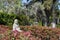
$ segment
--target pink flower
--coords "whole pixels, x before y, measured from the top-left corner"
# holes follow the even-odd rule
[[[24,35],[29,37],[31,34],[30,32],[24,32]]]
[[[19,32],[17,30],[13,31],[14,38],[15,37],[17,36]]]
[[[31,38],[30,36],[30,40],[38,40],[36,38],[32,36]]]

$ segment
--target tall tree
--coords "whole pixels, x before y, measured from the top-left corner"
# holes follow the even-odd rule
[[[1,3],[3,7],[2,7],[5,12],[9,13],[12,12],[10,13],[15,12],[15,10],[19,10],[19,9],[21,5],[21,0],[1,0]],[[0,5],[0,7],[1,7],[1,6]],[[16,12],[17,14],[17,11]]]

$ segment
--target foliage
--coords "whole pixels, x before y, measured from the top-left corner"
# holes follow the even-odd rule
[[[18,15],[14,14],[12,14],[0,13],[0,24],[9,25],[11,26],[13,24],[14,20],[14,19],[18,19],[19,20],[19,24],[22,25],[28,25],[29,23],[29,21],[28,21],[26,16],[22,14]]]
[[[15,30],[15,31],[10,30],[10,29],[3,25],[0,25],[1,30],[0,31],[0,39],[3,40],[59,40],[60,34],[60,28],[51,28],[38,26],[31,26],[33,27],[27,26],[20,26],[20,27],[22,31],[23,32],[19,32]],[[4,31],[5,29],[5,33]],[[7,30],[6,31],[6,29],[7,29]],[[2,32],[1,33],[1,31],[2,31]]]
[[[12,0],[14,1],[10,0],[0,0],[0,10],[1,8],[4,12],[9,13],[13,13],[11,12],[15,13],[19,12],[19,9],[21,6],[21,0]],[[16,11],[17,9],[18,11]]]
[[[31,26],[25,26],[20,28],[25,31],[30,31],[32,33],[30,34],[37,38],[39,38],[37,39],[41,38],[41,40],[46,40],[50,39],[51,40],[55,40],[59,39],[60,32],[59,28],[54,28],[48,27],[50,28],[46,27],[36,26],[29,27]]]
[[[1,12],[5,12],[5,15],[7,15],[6,13],[12,14],[13,13],[20,15],[20,16],[17,16],[17,18],[20,20],[20,23],[21,25],[26,25],[27,24],[27,25],[30,25],[28,23],[30,21],[32,23],[35,17],[37,21],[39,22],[39,21],[43,21],[43,20],[46,21],[47,20],[47,24],[51,24],[49,23],[50,22],[49,17],[53,17],[51,19],[54,19],[55,20],[55,18],[57,18],[58,15],[56,16],[57,12],[54,11],[58,11],[59,12],[58,10],[55,10],[55,8],[54,7],[58,5],[58,3],[55,2],[56,0],[33,0],[31,2],[29,2],[29,4],[22,6],[21,2],[22,0],[0,0],[0,10]],[[2,20],[2,19],[0,20],[2,24],[2,22],[4,22],[3,24],[5,24],[6,23],[7,25],[9,25],[13,23],[13,20],[15,19],[15,16],[12,18],[13,20],[10,20],[10,21],[8,20],[9,22],[12,21],[12,23],[7,23],[7,20],[6,19],[8,18],[5,17],[5,19]],[[20,14],[22,14],[22,15],[25,14],[22,18],[20,17],[21,16]],[[33,14],[34,18],[30,17],[30,16],[32,16]],[[3,21],[6,20],[6,22]],[[29,1],[29,0],[26,0]],[[58,19],[57,19],[58,22]],[[25,15],[27,15],[25,16]],[[26,16],[28,16],[26,17]],[[24,17],[24,19],[23,18]],[[27,18],[25,19],[25,18]],[[30,20],[28,21],[28,20]],[[54,21],[52,20],[52,21]],[[54,12],[55,12],[55,13]],[[4,15],[4,14],[3,14]],[[7,16],[8,17],[8,16]],[[59,18],[59,17],[58,18]],[[21,18],[21,19],[20,19]],[[23,21],[24,20],[24,21]],[[48,22],[49,21],[49,22]]]

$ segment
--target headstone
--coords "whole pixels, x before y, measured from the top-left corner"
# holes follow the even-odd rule
[[[54,28],[56,27],[56,23],[54,22],[51,23],[53,29]]]
[[[47,20],[45,16],[43,16],[42,19],[42,26],[48,27],[47,26]]]
[[[36,26],[38,25],[37,18],[34,18],[34,22],[33,25]]]
[[[13,26],[13,31],[15,31],[15,30],[19,32],[21,32],[18,22],[17,18],[16,20],[15,18]]]
[[[58,17],[57,23],[59,24],[59,20],[60,20]]]
[[[45,22],[44,26],[47,27],[47,22]]]
[[[38,25],[38,22],[34,22],[33,25],[36,26]]]

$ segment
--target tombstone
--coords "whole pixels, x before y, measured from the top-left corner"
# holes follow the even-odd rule
[[[43,22],[43,24],[46,28],[47,26],[47,21],[44,17]]]
[[[45,22],[44,26],[47,27],[47,22]]]
[[[16,20],[15,18],[13,26],[13,31],[16,31],[21,32],[18,22],[17,18]]]
[[[36,26],[38,25],[38,22],[34,22],[33,25]]]
[[[37,18],[35,18],[34,21],[33,25],[36,26],[38,25]]]
[[[48,27],[47,26],[47,21],[46,17],[43,16],[42,19],[42,26]]]
[[[51,23],[53,29],[54,28],[56,27],[56,23],[54,22]]]

